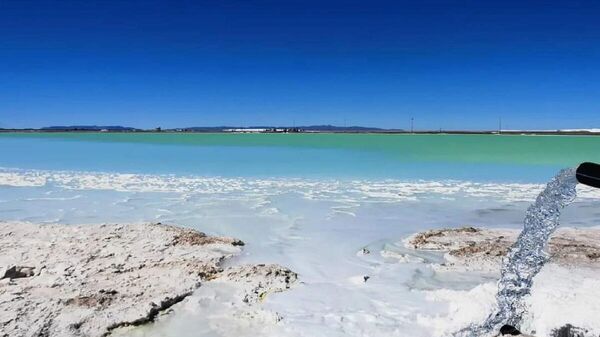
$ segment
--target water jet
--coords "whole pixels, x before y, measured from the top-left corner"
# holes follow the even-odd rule
[[[524,297],[530,294],[533,279],[538,273],[549,258],[545,250],[551,235],[559,225],[559,218],[562,208],[573,202],[576,196],[576,185],[579,183],[600,189],[600,164],[584,162],[575,169],[565,169],[560,171],[547,185],[528,209],[524,221],[524,227],[517,240],[511,248],[504,259],[496,297],[497,307],[481,325],[473,324],[455,333],[455,337],[479,337],[486,336],[498,331],[502,334],[521,334],[519,328],[527,309],[523,301]]]

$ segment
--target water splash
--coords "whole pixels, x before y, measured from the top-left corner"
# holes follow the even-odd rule
[[[524,222],[524,227],[517,240],[504,259],[496,297],[497,307],[482,324],[469,326],[453,335],[457,337],[482,337],[498,331],[501,325],[508,324],[519,327],[526,310],[522,299],[529,294],[533,279],[550,257],[544,250],[552,233],[556,230],[559,224],[560,211],[575,199],[577,182],[574,169],[565,169],[552,179],[538,196],[535,202],[528,208]]]

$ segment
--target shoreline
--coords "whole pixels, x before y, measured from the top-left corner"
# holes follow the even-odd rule
[[[286,134],[312,134],[363,135],[479,135],[502,136],[600,136],[600,132],[586,131],[530,131],[526,130],[512,131],[452,131],[448,130],[436,131],[397,131],[391,130],[371,131],[337,131],[327,130],[319,131],[315,130],[294,132],[265,132],[221,131],[216,130],[206,131],[178,131],[164,130],[160,131],[152,130],[123,131],[113,130],[108,131],[92,130],[50,130],[28,129],[0,129],[0,134],[4,133],[27,134],[33,134],[37,133],[44,134],[58,134],[62,133],[69,134],[137,134],[177,134],[181,135],[186,134],[261,134],[265,135]]]

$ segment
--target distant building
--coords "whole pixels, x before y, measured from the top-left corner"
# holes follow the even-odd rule
[[[223,129],[222,132],[247,133],[294,133],[303,132],[303,130],[298,128],[232,128],[228,129]]]
[[[248,133],[259,133],[268,132],[269,129],[263,128],[237,128],[233,129],[226,129],[222,130],[225,132],[229,132]]]

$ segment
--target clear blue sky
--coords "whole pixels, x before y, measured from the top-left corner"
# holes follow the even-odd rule
[[[0,127],[32,127],[79,124],[126,125],[135,127],[268,124],[272,125],[337,124],[406,128],[414,115],[416,129],[494,129],[502,115],[505,128],[551,129],[600,127],[600,1],[592,1],[354,1],[229,1],[225,0],[205,1],[48,1],[0,0]]]

